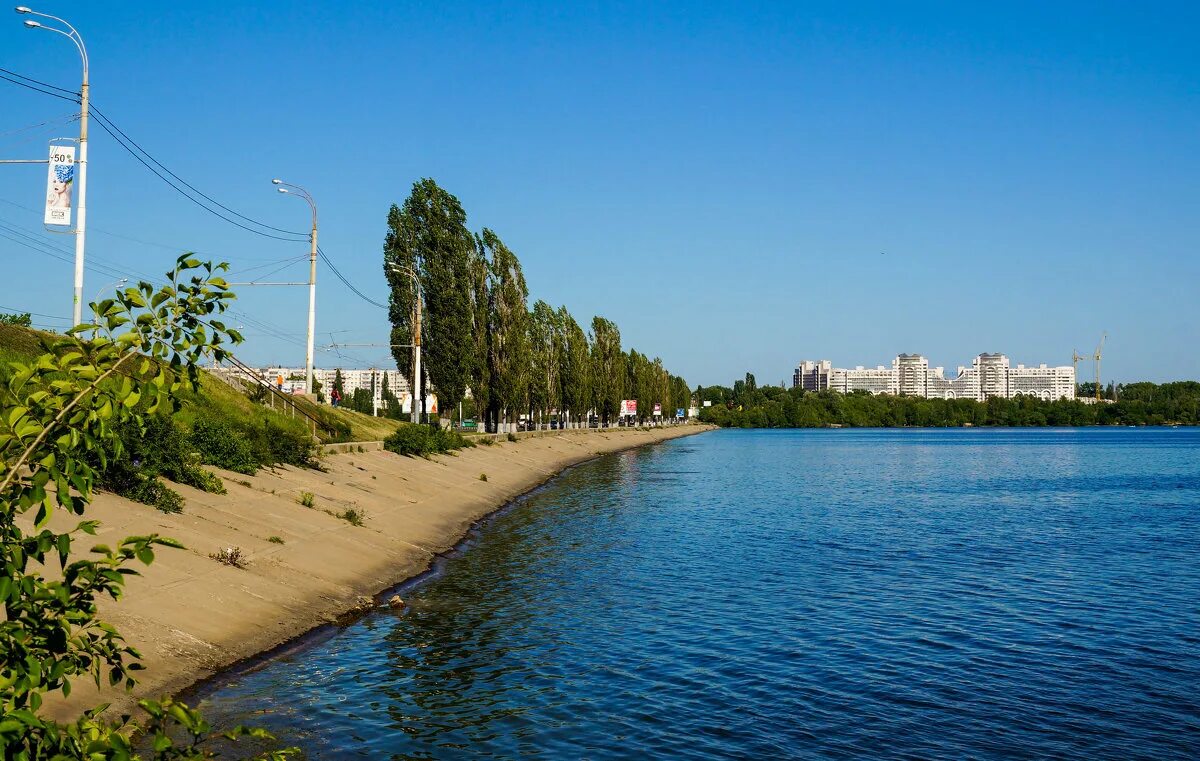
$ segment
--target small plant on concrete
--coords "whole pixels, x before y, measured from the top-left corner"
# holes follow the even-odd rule
[[[215,553],[210,553],[210,558],[216,560],[221,563],[240,569],[245,568],[249,561],[245,553],[238,547],[227,547]]]
[[[479,443],[485,446],[494,446],[495,442],[490,436],[486,436],[479,439]]]
[[[518,437],[513,433],[511,432],[507,434],[507,440],[511,442],[515,442],[518,441]]]
[[[298,502],[303,506],[309,508],[313,508],[315,504],[315,495],[311,492],[303,491],[305,492],[301,492]]]
[[[268,537],[269,542],[277,544],[284,544],[284,540],[280,537],[276,535]]]
[[[336,515],[338,517],[356,526],[362,526],[366,514],[355,508],[348,508],[343,512]]]
[[[358,445],[357,450],[359,453],[363,453],[366,451],[364,447],[362,445]]]
[[[479,477],[479,480],[483,482],[487,482],[488,478],[486,473],[481,473]]]

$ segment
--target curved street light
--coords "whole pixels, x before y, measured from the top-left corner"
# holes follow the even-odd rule
[[[82,321],[85,248],[86,238],[86,196],[89,99],[89,59],[82,37],[70,23],[59,17],[35,11],[25,6],[16,6],[15,12],[22,15],[30,15],[51,20],[66,27],[67,31],[30,19],[24,20],[24,27],[32,29],[40,29],[57,33],[70,39],[75,45],[82,59],[82,81],[80,93],[81,110],[78,167],[78,178],[75,264],[72,313],[74,324],[79,325]]]
[[[276,185],[278,192],[303,198],[309,205],[311,210],[310,255],[309,301],[306,354],[306,380],[308,393],[313,393],[314,385],[314,350],[316,286],[316,269],[318,238],[318,215],[316,202],[308,191],[301,187],[276,178],[271,180],[272,184]]]

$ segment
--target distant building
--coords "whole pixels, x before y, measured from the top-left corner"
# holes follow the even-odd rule
[[[992,397],[1008,398],[1031,396],[1046,400],[1075,399],[1075,369],[1070,366],[1050,367],[1044,364],[1037,367],[1029,367],[1019,364],[1014,368],[1006,355],[985,353],[977,356],[970,367],[958,367],[956,377],[947,378],[943,367],[930,368],[926,357],[915,354],[900,354],[893,361],[890,369],[881,365],[871,369],[860,366],[853,369],[834,368],[829,360],[801,361],[793,373],[793,386],[808,391],[834,390],[844,393],[864,391],[874,394],[887,394],[932,398],[985,400]]]
[[[399,402],[402,412],[410,413],[412,397],[407,379],[397,370],[386,370],[378,368],[366,369],[341,369],[344,402],[348,403],[358,388],[373,392],[373,404],[376,409],[383,410],[387,407],[383,395],[383,383],[386,376],[389,391]],[[285,393],[306,393],[305,368],[270,367],[254,369],[259,378]],[[314,377],[328,402],[339,368],[314,368]],[[220,367],[209,371],[234,379],[243,377],[241,371],[234,368]],[[437,396],[429,393],[426,400],[426,412],[437,412]]]
[[[831,362],[826,359],[819,362],[807,361],[801,362],[794,371],[793,380],[793,387],[801,388],[807,391],[818,391],[827,390],[830,386],[830,374],[832,369]]]

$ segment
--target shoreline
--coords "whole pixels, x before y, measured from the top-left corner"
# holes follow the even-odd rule
[[[78,681],[69,698],[47,696],[47,712],[58,720],[72,720],[81,710],[109,701],[109,714],[130,713],[141,697],[186,694],[190,698],[230,670],[247,669],[304,645],[378,606],[381,598],[421,581],[489,519],[570,468],[603,455],[713,430],[712,425],[692,425],[644,430],[617,429],[555,431],[425,459],[405,457],[381,450],[325,454],[320,471],[284,467],[250,476],[219,471],[229,493],[219,496],[172,484],[188,499],[183,514],[165,514],[110,494],[100,494],[86,515],[102,522],[95,543],[109,543],[128,535],[156,533],[182,541],[187,550],[162,549],[140,577],[130,577],[123,600],[100,602],[100,618],[115,626],[143,656],[139,684],[132,693]],[[250,558],[245,569],[224,565],[208,556],[228,546],[240,547]],[[364,526],[355,526],[334,514],[351,508],[365,513]],[[305,492],[314,495],[314,508],[299,504]]]
[[[335,636],[341,630],[353,625],[366,616],[389,609],[387,599],[397,594],[407,601],[406,593],[438,578],[444,573],[447,563],[469,550],[491,523],[519,506],[528,497],[550,486],[559,478],[572,470],[609,454],[627,450],[615,450],[593,456],[567,466],[539,484],[509,500],[473,522],[459,540],[447,550],[435,554],[428,567],[415,575],[401,580],[373,595],[373,608],[361,610],[356,607],[348,611],[336,622],[326,622],[270,649],[244,658],[213,674],[197,681],[177,693],[178,697],[191,707],[196,707],[207,694],[241,675],[252,673],[278,659],[300,652]],[[669,438],[632,447],[651,446]]]

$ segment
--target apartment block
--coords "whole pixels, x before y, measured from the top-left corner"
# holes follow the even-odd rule
[[[793,386],[808,391],[834,390],[844,393],[864,391],[874,394],[887,394],[932,398],[985,400],[992,397],[1008,398],[1031,396],[1046,400],[1075,399],[1075,369],[1070,366],[1047,366],[1027,367],[1022,364],[1012,366],[1008,357],[997,353],[984,353],[977,356],[970,367],[959,366],[955,376],[948,378],[943,367],[930,367],[926,357],[916,354],[900,354],[894,359],[890,368],[881,365],[874,368],[856,367],[852,369],[834,368],[829,360],[805,360],[798,364],[793,375]]]

